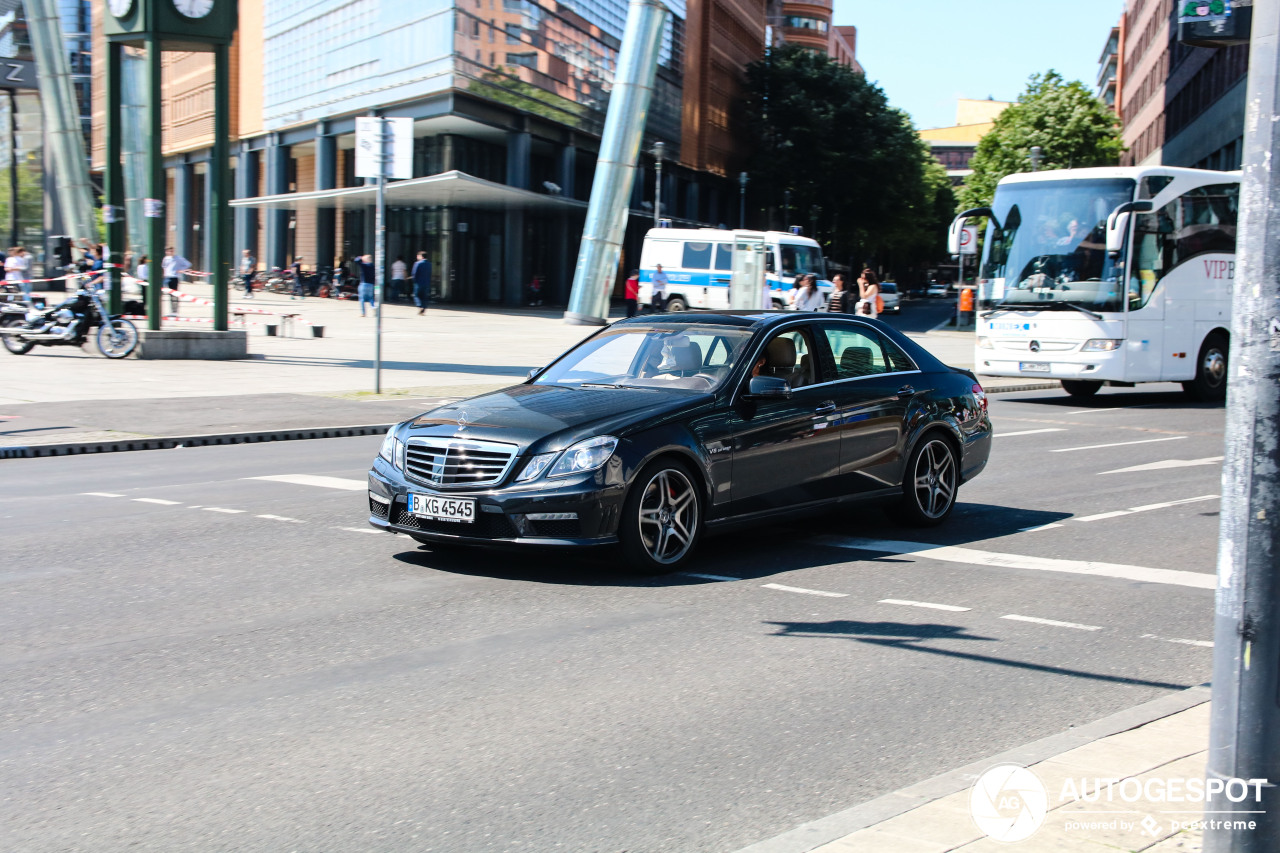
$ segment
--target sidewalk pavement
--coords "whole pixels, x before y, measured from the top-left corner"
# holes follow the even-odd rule
[[[746,848],[737,853],[990,853],[1013,850],[1019,853],[1099,853],[1121,851],[1156,853],[1199,853],[1203,831],[1179,826],[1202,820],[1204,805],[1196,802],[1172,803],[1146,798],[1164,791],[1165,782],[1204,778],[1209,734],[1209,688],[1205,685],[1157,699],[1086,726],[1027,745],[893,793]],[[1039,829],[1022,841],[998,841],[979,828],[970,807],[971,790],[979,775],[1001,763],[1028,766],[1046,789],[1048,810]],[[1122,792],[1138,792],[1135,800]]]
[[[423,316],[409,303],[383,305],[381,394],[374,394],[374,316],[362,316],[354,300],[292,299],[286,294],[260,292],[250,301],[235,292],[230,308],[300,314],[289,337],[266,336],[267,314],[249,322],[250,358],[231,361],[105,359],[91,346],[38,348],[21,357],[0,351],[0,452],[0,457],[125,449],[124,442],[160,437],[216,436],[221,439],[272,440],[305,436],[283,432],[389,425],[429,409],[443,399],[464,398],[511,385],[590,334],[595,328],[565,324],[559,308],[431,307]],[[945,362],[962,367],[972,366],[972,335],[941,331],[910,334]],[[209,328],[208,324],[184,322],[211,316],[206,306],[183,303],[180,321],[165,321],[165,328]],[[988,392],[1059,387],[1057,383],[983,378]],[[212,296],[208,285],[192,284],[186,290],[201,299]],[[323,337],[312,337],[312,326],[323,326]]]

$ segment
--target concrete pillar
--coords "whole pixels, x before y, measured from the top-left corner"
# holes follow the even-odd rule
[[[318,191],[337,188],[337,141],[335,137],[324,134],[324,126],[317,126],[315,145],[315,186]],[[336,256],[336,210],[332,208],[319,208],[316,212],[315,245],[313,255],[318,266],[332,266]]]
[[[182,163],[174,168],[173,198],[175,231],[170,242],[174,247],[177,254],[189,260],[193,245],[192,229],[197,213],[192,209],[194,182],[196,178],[193,163]]]
[[[504,223],[503,269],[503,303],[510,306],[518,306],[524,302],[525,279],[523,265],[524,210],[510,209],[505,212]]]
[[[557,177],[556,182],[561,186],[561,194],[567,198],[575,198],[576,153],[578,149],[571,143],[562,147],[560,151],[557,166]]]
[[[288,224],[290,215],[288,210],[267,210],[265,214],[265,238],[266,246],[263,259],[268,267],[286,267],[290,261],[287,257]],[[289,148],[281,144],[276,133],[268,136],[268,143],[263,155],[265,160],[266,182],[266,194],[272,196],[289,192],[288,182]]]
[[[439,138],[441,149],[441,163],[440,172],[446,172],[457,169],[457,158],[455,138],[452,134],[441,134]]]
[[[531,136],[528,132],[520,131],[512,131],[507,134],[506,183],[510,186],[529,190],[531,167]]]
[[[257,242],[259,211],[251,208],[241,208],[235,210],[235,235],[234,239],[237,270],[242,251],[247,248],[261,262],[263,261]],[[258,154],[245,146],[240,150],[235,177],[235,198],[250,198],[257,195],[258,179]]]
[[[456,267],[456,210],[452,207],[446,207],[441,210],[440,253],[439,269],[433,271],[437,278],[440,297],[444,301],[452,301],[456,296],[454,286]]]

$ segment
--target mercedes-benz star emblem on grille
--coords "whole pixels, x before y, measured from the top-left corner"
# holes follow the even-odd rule
[[[1041,343],[1037,340],[1031,340],[1029,347],[1030,351],[1034,353],[1038,353],[1041,348]]]

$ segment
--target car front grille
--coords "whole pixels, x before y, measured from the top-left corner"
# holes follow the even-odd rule
[[[514,445],[492,442],[427,438],[411,438],[406,446],[405,470],[408,475],[437,487],[478,486],[492,485],[500,482],[514,459],[516,449]]]
[[[517,539],[518,533],[514,525],[505,514],[480,512],[474,522],[468,523],[442,521],[418,517],[407,511],[403,501],[396,501],[393,515],[396,526],[428,532],[439,533],[485,539]]]

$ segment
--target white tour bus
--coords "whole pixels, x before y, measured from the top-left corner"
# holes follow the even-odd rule
[[[785,308],[797,273],[817,273],[824,299],[830,295],[832,287],[825,274],[825,263],[818,243],[797,233],[765,231],[710,229],[681,229],[658,227],[647,231],[640,260],[640,305],[651,304],[653,274],[660,263],[668,279],[665,308],[669,311],[683,311],[690,308],[723,309],[749,307],[753,309]],[[744,269],[751,270],[757,265],[762,252],[764,283],[755,285],[748,302],[730,297],[730,285],[735,276],[742,282]],[[755,261],[745,255],[756,255]]]
[[[977,373],[998,376],[1032,376],[1059,379],[1068,394],[1084,399],[1105,384],[1127,386],[1142,382],[1176,381],[1198,400],[1221,400],[1226,391],[1240,173],[1153,166],[1045,171],[1012,175],[1000,181],[991,207],[965,211],[953,221],[949,240],[953,254],[958,250],[959,232],[968,218],[988,218],[978,283],[975,362]]]

